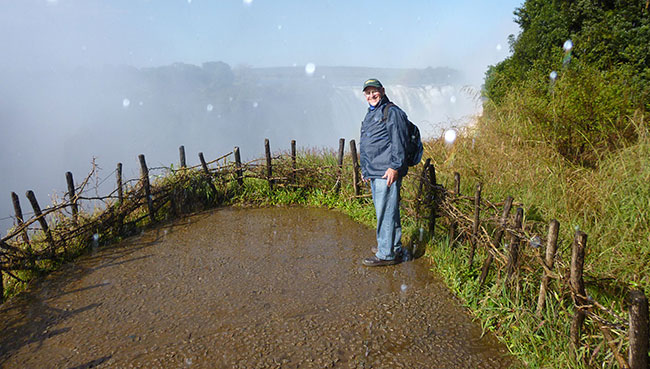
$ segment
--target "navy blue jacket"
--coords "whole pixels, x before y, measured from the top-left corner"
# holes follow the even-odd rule
[[[374,110],[369,109],[361,125],[360,144],[360,162],[363,178],[368,179],[382,178],[388,168],[397,170],[400,178],[407,174],[408,168],[405,158],[405,151],[408,134],[407,115],[398,107],[393,105],[389,108],[386,121],[382,121],[384,105],[391,101],[385,95]]]

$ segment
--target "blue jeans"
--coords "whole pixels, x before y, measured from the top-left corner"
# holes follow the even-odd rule
[[[377,250],[376,257],[383,260],[392,260],[402,255],[400,211],[399,206],[400,199],[401,177],[388,188],[386,179],[371,179],[371,186],[373,201],[376,210],[377,226]]]

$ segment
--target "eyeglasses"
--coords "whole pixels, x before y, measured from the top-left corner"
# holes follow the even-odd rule
[[[363,92],[365,96],[370,96],[375,94],[379,94],[382,92],[379,90],[370,89]]]

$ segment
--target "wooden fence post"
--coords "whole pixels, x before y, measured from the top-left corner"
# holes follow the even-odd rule
[[[550,221],[549,227],[544,264],[548,270],[544,269],[544,275],[541,282],[536,314],[540,318],[545,305],[545,301],[548,285],[550,278],[549,272],[553,270],[555,255],[557,247],[557,242],[559,230],[559,222],[554,219]]]
[[[423,189],[427,180],[427,175],[428,167],[430,164],[431,160],[429,157],[425,162],[423,169],[420,176],[418,191],[416,199],[415,211],[416,221],[416,226],[420,227],[420,213],[423,193]]]
[[[456,221],[452,221],[450,225],[448,238],[450,247],[454,247],[456,242],[457,232],[458,223]],[[454,197],[460,197],[460,175],[458,172],[454,172]]]
[[[113,209],[117,212],[117,219],[113,228],[113,233],[116,235],[121,235],[123,230],[123,225],[124,219],[126,215],[120,212],[119,208],[123,205],[123,193],[122,170],[122,163],[118,162],[116,170],[116,180],[117,190],[118,196],[117,209]]]
[[[205,160],[204,156],[202,152],[199,152],[198,154],[202,168],[205,174],[209,175],[210,173]]]
[[[122,170],[122,163],[117,163],[116,175],[118,198],[118,205],[121,205],[123,202],[123,191]]]
[[[20,204],[18,195],[14,192],[11,192],[12,201],[17,221],[17,227],[21,227],[24,222],[22,211]],[[26,229],[22,229],[21,233],[23,240],[28,247],[30,247],[30,241]]]
[[[151,195],[151,191],[149,178],[149,174],[144,155],[140,153],[139,160],[141,168],[141,178],[143,185],[147,202],[149,215],[152,222],[155,222],[155,214],[153,204],[153,200]]]
[[[360,187],[360,182],[359,167],[357,151],[355,140],[350,140],[350,151],[352,159],[353,171],[353,184],[355,191],[355,196],[359,196],[361,194]]]
[[[504,231],[511,208],[514,199],[510,196],[508,196],[505,201],[503,211],[500,219],[499,226],[495,233],[493,240],[493,247],[497,249],[500,247]],[[492,251],[489,251],[488,255],[484,263],[478,284],[482,285],[485,283],[491,264],[493,261],[494,255]]]
[[[345,139],[340,137],[339,141],[338,162],[338,171],[337,182],[335,188],[335,192],[338,194],[340,191],[342,179],[343,164],[344,152]]]
[[[68,171],[66,174],[66,178],[68,190],[68,195],[71,203],[72,215],[74,224],[76,224],[78,219],[78,207],[77,202],[73,177],[72,173]]]
[[[186,160],[185,149],[183,145],[182,144],[179,148],[180,164],[181,168],[186,168]]]
[[[517,208],[516,211],[514,225],[514,231],[510,235],[509,256],[507,268],[507,278],[510,279],[515,272],[518,271],[518,263],[519,249],[520,239],[516,232],[522,229],[523,213],[523,208]]]
[[[34,213],[38,220],[41,226],[46,235],[46,238],[50,246],[52,255],[54,255],[55,249],[55,245],[53,237],[46,220],[44,216],[42,216],[42,212],[37,200],[32,190],[27,190],[26,195],[32,206]]]
[[[291,140],[291,154],[292,168],[291,181],[294,185],[295,184],[296,180],[296,140]]]
[[[273,189],[272,170],[271,152],[270,147],[269,139],[267,137],[264,141],[266,160],[267,175],[267,179],[270,189]]]
[[[236,175],[237,182],[239,186],[243,186],[243,173],[239,147],[235,146],[233,150],[235,159]]]
[[[630,344],[628,359],[630,369],[647,369],[649,362],[648,354],[649,346],[649,330],[648,299],[641,290],[631,290],[628,296],[629,310],[629,346]]]
[[[476,246],[478,242],[478,234],[480,218],[480,213],[481,195],[482,185],[480,182],[476,187],[474,215],[473,225],[470,254],[469,257],[469,263],[470,267],[473,263],[473,260],[475,253]]]
[[[583,272],[587,235],[581,231],[576,231],[572,249],[570,276],[570,284],[573,294],[574,302],[576,310],[570,329],[570,341],[575,354],[578,350],[580,343],[580,336],[581,330],[585,317],[585,313],[581,307],[586,302],[582,296],[586,296],[585,286],[583,279]]]
[[[202,152],[199,152],[198,157],[199,155],[200,162],[204,173],[206,174],[209,186],[213,193],[216,195],[217,191],[217,190],[212,180],[212,177],[209,170]]]
[[[429,189],[428,193],[430,210],[428,233],[433,237],[435,229],[435,221],[437,214],[437,206],[438,196],[436,174],[434,165],[431,161],[428,167],[429,183]]]

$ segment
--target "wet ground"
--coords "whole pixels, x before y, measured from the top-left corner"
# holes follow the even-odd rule
[[[406,368],[507,368],[513,360],[491,335],[481,336],[481,330],[441,282],[434,277],[425,258],[389,267],[365,268],[359,263],[374,243],[374,230],[356,223],[345,215],[322,209],[272,208],[268,209],[222,209],[197,215],[161,227],[84,257],[32,286],[28,292],[4,304],[0,310],[0,366],[4,368]]]

